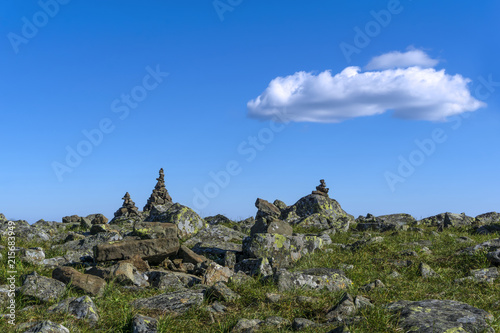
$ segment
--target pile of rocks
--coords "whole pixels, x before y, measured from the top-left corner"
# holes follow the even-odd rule
[[[157,183],[151,195],[143,209],[143,211],[151,211],[154,207],[154,205],[164,205],[173,201],[169,194],[165,186],[164,172],[162,167],[159,172],[159,176],[157,179]]]

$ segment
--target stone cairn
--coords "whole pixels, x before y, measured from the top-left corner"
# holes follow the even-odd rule
[[[315,194],[324,196],[329,197],[328,194],[329,188],[326,187],[325,180],[323,179],[320,180],[320,185],[317,186],[315,191],[312,191],[312,194]]]
[[[169,194],[165,186],[164,175],[163,167],[159,172],[159,176],[157,179],[157,183],[154,189],[143,210],[146,211],[151,211],[154,205],[163,205],[169,202],[172,202],[172,199]]]
[[[124,200],[122,207],[115,212],[114,215],[116,218],[121,217],[125,217],[138,216],[139,214],[138,209],[135,205],[135,204],[131,199],[130,195],[127,191],[125,195],[122,199],[123,200]]]

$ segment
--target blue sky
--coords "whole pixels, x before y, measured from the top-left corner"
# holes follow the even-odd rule
[[[499,109],[500,75],[498,34],[500,6],[495,0],[478,3],[447,1],[265,1],[93,1],[45,0],[1,3],[0,119],[0,212],[12,219],[59,221],[65,215],[103,213],[110,219],[121,205],[126,190],[141,210],[155,185],[160,166],[164,168],[168,192],[176,202],[192,207],[203,216],[222,214],[234,219],[254,216],[257,196],[272,202],[277,197],[289,205],[311,192],[323,177],[332,195],[347,212],[356,216],[371,213],[377,215],[405,212],[419,218],[447,211],[472,215],[499,210],[500,194],[500,116]]]

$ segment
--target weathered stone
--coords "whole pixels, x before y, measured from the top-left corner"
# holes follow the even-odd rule
[[[467,277],[459,279],[456,279],[455,282],[459,282],[470,281],[481,283],[482,282],[488,283],[492,283],[497,279],[498,279],[500,275],[497,268],[495,267],[489,267],[491,268],[479,269],[471,270],[470,273],[471,275]]]
[[[81,217],[77,215],[73,215],[69,216],[66,216],[62,218],[62,223],[80,223],[81,219]]]
[[[161,238],[159,239],[133,240],[127,241],[122,241],[110,244],[99,244],[94,248],[95,252],[94,257],[97,262],[131,259],[136,255],[138,255],[144,260],[148,260],[149,263],[154,264],[160,263],[166,258],[172,255],[175,255],[180,247],[178,238]]]
[[[179,249],[178,253],[177,254],[177,258],[179,258],[183,260],[183,262],[190,263],[194,264],[195,265],[203,262],[209,259],[201,255],[199,255],[194,252],[186,246],[182,245]]]
[[[223,264],[225,253],[229,251],[231,252],[240,253],[242,252],[242,241],[247,235],[243,233],[221,225],[217,225],[212,227],[201,230],[193,237],[184,242],[184,245],[191,248],[195,253],[206,256],[217,257],[218,263]]]
[[[286,327],[291,325],[291,321],[285,318],[280,317],[276,316],[271,316],[266,318],[263,324],[263,326],[269,327],[273,327],[274,329],[278,329]]]
[[[493,224],[500,223],[500,213],[494,212],[488,212],[490,213],[481,214],[475,217],[476,224],[477,223],[481,225],[488,225]]]
[[[205,217],[204,220],[207,224],[213,226],[213,225],[224,224],[230,224],[235,223],[225,216],[220,214],[215,215],[217,216],[213,216]]]
[[[480,234],[487,234],[500,233],[500,224],[487,224],[489,225],[485,225],[481,226],[475,230],[475,233]]]
[[[193,306],[199,305],[203,302],[205,289],[192,289],[190,290],[182,290],[163,294],[147,298],[136,299],[131,303],[134,308],[141,309],[155,310],[163,312],[180,314],[185,312]]]
[[[65,267],[58,267],[52,271],[52,278],[67,284],[71,283],[71,285],[77,289],[95,296],[97,295],[101,295],[106,285],[106,281],[99,277],[92,275],[87,274],[83,274],[71,267],[63,266]]]
[[[372,290],[376,288],[385,288],[385,286],[382,281],[381,281],[377,279],[377,280],[374,281],[364,285],[361,287],[359,289],[366,292],[370,292]]]
[[[159,330],[157,330],[158,323],[157,319],[146,316],[139,314],[137,314],[133,317],[132,322],[132,333],[155,333]]]
[[[236,255],[234,252],[228,251],[225,253],[224,260],[224,266],[229,268],[233,270],[236,264]]]
[[[241,296],[236,293],[229,288],[224,282],[216,282],[208,289],[206,293],[206,297],[210,299],[213,299],[225,302],[232,302],[240,298]]]
[[[97,312],[97,308],[92,300],[89,296],[82,296],[77,298],[73,297],[68,298],[48,308],[48,312],[55,312],[68,313],[72,315],[78,319],[82,319],[88,321],[92,326],[96,324],[99,319],[99,316]]]
[[[220,265],[214,262],[209,262],[206,267],[202,279],[202,283],[206,285],[210,286],[220,281],[224,282],[228,282],[229,278],[233,275],[233,272],[228,268]],[[208,262],[205,262],[199,265],[204,265]]]
[[[346,318],[355,314],[357,310],[355,303],[355,301],[350,294],[346,293],[342,299],[331,309],[330,309],[326,315],[326,319],[330,322],[343,322]]]
[[[256,276],[267,277],[273,275],[273,271],[268,259],[266,258],[259,258],[255,259],[244,259],[236,264],[234,268],[235,272],[243,272],[248,275],[252,276]]]
[[[261,326],[264,322],[262,320],[256,319],[250,319],[252,320],[242,318],[238,320],[237,324],[232,328],[231,333],[250,333],[257,332],[257,331]]]
[[[293,228],[286,222],[275,218],[270,217],[266,218],[261,217],[256,219],[256,222],[249,232],[251,236],[257,233],[264,233],[277,234],[289,236],[292,236],[293,232]]]
[[[162,290],[172,290],[170,291],[183,289],[187,286],[180,280],[178,276],[172,272],[164,271],[159,271],[153,270],[155,271],[150,271],[146,273],[148,277],[148,280],[152,288],[153,287]]]
[[[99,233],[95,235],[88,236],[82,239],[67,242],[63,244],[57,245],[52,246],[53,249],[58,249],[77,252],[81,255],[79,256],[92,255],[93,253],[93,248],[97,245],[102,243],[111,242],[115,242],[124,238],[121,235],[115,232],[108,232],[104,233]]]
[[[448,227],[455,227],[468,226],[473,224],[474,218],[465,215],[465,213],[457,214],[447,212],[429,217],[421,220],[416,223],[419,224],[428,225],[437,227],[441,230]]]
[[[487,258],[492,264],[496,264],[496,265],[500,264],[500,250],[496,250],[498,251],[495,251],[487,253]]]
[[[285,269],[279,269],[274,276],[274,280],[277,285],[279,290],[282,291],[298,288],[319,289],[325,288],[330,291],[336,291],[346,289],[352,285],[352,281],[346,277],[343,271],[335,269],[323,268],[314,268],[294,272],[290,272]]]
[[[143,211],[151,211],[155,205],[164,205],[172,202],[172,199],[169,194],[165,186],[164,175],[163,167],[159,172],[159,176],[157,179],[157,183],[151,195],[143,209]]]
[[[374,244],[380,243],[384,241],[384,238],[381,236],[375,236],[377,237],[373,237],[365,239],[364,239],[357,241],[352,244],[348,245],[346,248],[348,248],[353,251],[357,251],[364,247],[369,245]]]
[[[205,221],[195,212],[190,208],[177,203],[173,204],[165,205],[154,205],[151,210],[149,217],[145,220],[152,222],[157,222],[172,223],[177,225],[179,232],[179,237],[186,238],[196,233],[207,226],[206,225]]]
[[[292,323],[292,328],[294,331],[298,331],[303,330],[307,328],[317,326],[318,324],[313,321],[310,320],[305,318],[295,318]]]
[[[126,263],[120,262],[115,265],[111,266],[110,269],[111,277],[116,280],[117,283],[124,285],[131,285],[135,284],[134,267],[131,263]]]
[[[7,220],[4,214],[0,213],[0,221],[6,221]]]
[[[86,218],[91,221],[89,222],[93,225],[104,224],[108,223],[108,219],[102,214],[98,213],[99,214],[94,214],[88,215]]]
[[[65,290],[65,284],[57,280],[38,275],[35,271],[27,275],[26,274],[24,281],[20,290],[21,294],[46,302],[51,301],[57,299],[62,296]]]
[[[35,247],[37,248],[22,249],[20,252],[20,258],[22,261],[30,263],[34,265],[38,265],[42,264],[42,263],[45,258],[45,253],[43,249],[39,247]]]
[[[258,198],[255,203],[255,206],[258,210],[256,215],[256,219],[260,218],[264,218],[271,217],[277,218],[281,215],[281,211],[275,206],[267,201],[263,199]]]
[[[23,326],[23,329],[28,329],[23,333],[70,333],[70,331],[64,326],[60,324],[54,323],[48,320],[43,321],[31,322],[24,325],[21,324],[20,326]]]
[[[489,332],[494,333],[493,328],[487,323],[495,319],[492,315],[485,311],[471,306],[465,303],[451,300],[440,300],[430,299],[432,300],[413,301],[415,302],[403,300],[387,304],[386,307],[390,312],[399,313],[400,317],[399,325],[404,331],[408,331],[424,333],[443,332]]]
[[[177,225],[173,223],[153,222],[138,221],[134,223],[133,230],[133,234],[144,239],[170,238],[178,237],[178,233],[179,231]]]
[[[124,201],[121,208],[117,210],[114,214],[115,219],[116,218],[127,217],[139,216],[140,215],[138,209],[135,205],[134,200],[133,202],[130,196],[130,195],[127,191],[122,200],[125,200]]]
[[[288,206],[282,201],[277,199],[273,202],[273,205],[276,207],[282,212],[287,209]]]
[[[313,191],[312,194],[322,195],[328,197],[329,188],[326,187],[326,184],[324,179],[321,179],[320,181],[320,185],[316,186],[316,191]]]
[[[135,255],[130,259],[129,259],[121,261],[123,263],[129,263],[133,265],[138,271],[143,272],[150,270],[150,268],[149,264],[140,257],[140,255]]]
[[[376,217],[368,213],[366,217],[361,216],[356,220],[357,224],[356,229],[360,231],[371,230],[375,230],[383,232],[391,230],[407,230],[410,225],[416,224],[415,218],[408,214],[396,214],[384,215]]]
[[[428,264],[424,263],[420,263],[419,267],[419,271],[422,277],[426,278],[435,277],[440,277],[440,275],[435,272]]]
[[[93,224],[90,229],[90,233],[91,235],[95,235],[99,233],[104,233],[111,232],[115,231],[109,226],[111,225],[103,224]]]

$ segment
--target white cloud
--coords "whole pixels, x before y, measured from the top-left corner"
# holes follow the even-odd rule
[[[375,57],[370,61],[366,67],[367,70],[398,68],[404,68],[412,66],[417,66],[425,68],[433,67],[438,64],[438,60],[430,58],[426,53],[421,50],[414,49],[406,52],[402,53],[398,51],[391,52]]]
[[[470,80],[458,74],[450,75],[443,70],[413,66],[413,67],[361,72],[360,67],[347,67],[341,72],[334,75],[329,71],[322,72],[317,75],[305,72],[298,72],[292,75],[273,79],[261,95],[247,103],[249,117],[261,119],[277,119],[283,121],[333,123],[356,117],[377,115],[391,110],[396,118],[435,121],[444,121],[447,117],[470,111],[474,111],[486,105],[472,97],[468,88]]]

